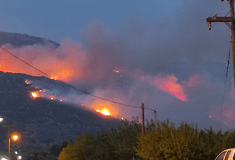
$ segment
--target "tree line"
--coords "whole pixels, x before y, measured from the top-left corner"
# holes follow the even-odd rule
[[[220,130],[216,132],[212,128],[206,129],[198,129],[197,125],[187,123],[183,122],[178,126],[168,120],[166,121],[154,123],[153,121],[147,122],[145,134],[141,132],[141,126],[139,123],[138,118],[131,121],[124,120],[122,125],[109,131],[103,131],[97,132],[94,136],[90,133],[85,133],[77,136],[75,142],[70,142],[64,147],[60,153],[57,150],[58,160],[129,160],[133,159],[158,160],[214,160],[218,153],[225,149],[235,147],[235,131],[229,131],[223,132]]]

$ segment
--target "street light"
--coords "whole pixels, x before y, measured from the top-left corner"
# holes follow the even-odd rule
[[[3,122],[3,118],[1,116],[0,118],[0,123],[2,123]]]
[[[20,136],[20,134],[16,133],[12,133],[14,134],[10,135],[10,130],[11,122],[7,122],[9,123],[6,125],[3,124],[4,118],[0,117],[0,123],[1,123],[3,127],[7,127],[8,129],[8,152],[9,160],[10,160],[11,156],[10,154],[11,146],[11,138],[14,142],[15,141],[19,140]]]
[[[8,125],[4,125],[3,122],[4,122],[4,118],[2,117],[0,117],[0,123],[1,123],[3,127],[7,127],[8,129],[8,152],[9,160],[10,160],[10,137],[9,132],[11,123],[9,122],[8,121]]]
[[[11,138],[14,142],[15,141],[19,140],[19,134],[17,133],[13,133],[11,136]]]

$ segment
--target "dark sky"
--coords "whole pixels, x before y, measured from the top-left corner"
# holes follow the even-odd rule
[[[164,1],[154,0],[146,1],[126,0],[120,1],[98,0],[85,0],[79,1],[71,0],[67,2],[63,0],[38,1],[22,0],[0,1],[0,11],[1,31],[23,33],[46,38],[61,43],[61,47],[55,50],[38,46],[15,49],[14,52],[40,69],[52,75],[63,67],[72,75],[67,81],[77,86],[82,86],[89,89],[95,94],[109,99],[139,106],[144,102],[146,107],[156,109],[160,120],[169,119],[176,122],[186,121],[190,123],[198,123],[200,128],[212,126],[217,129],[226,127],[235,128],[234,121],[234,100],[232,80],[232,68],[230,67],[229,76],[227,80],[228,84],[224,89],[226,69],[226,64],[230,47],[230,29],[223,23],[213,23],[211,32],[207,28],[206,18],[214,15],[225,16],[229,10],[229,5],[227,1],[213,0],[190,1],[182,0],[172,0]],[[124,107],[114,106],[115,112],[119,112],[116,116],[124,115],[128,118],[135,116],[140,116],[140,110]],[[88,106],[92,106],[93,102],[98,103],[90,97],[78,97],[82,102]],[[147,111],[146,114],[149,120],[154,118],[152,111]],[[28,74],[33,74],[29,68],[23,71]],[[14,64],[11,68],[14,72]],[[65,76],[61,72],[60,77]],[[57,64],[55,68],[52,64]]]

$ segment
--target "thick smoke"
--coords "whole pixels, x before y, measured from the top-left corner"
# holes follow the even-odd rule
[[[184,3],[185,10],[177,10],[168,17],[160,18],[157,22],[151,23],[144,19],[136,16],[128,17],[126,21],[117,29],[111,29],[101,22],[90,23],[82,34],[82,42],[76,42],[69,38],[63,41],[58,48],[54,48],[34,45],[15,49],[8,45],[3,46],[25,61],[53,77],[84,89],[95,95],[111,100],[138,106],[144,103],[147,108],[152,108],[157,110],[159,119],[164,120],[168,118],[175,122],[186,121],[190,123],[198,123],[200,128],[211,126],[218,129],[224,127],[224,125],[219,126],[214,124],[220,121],[229,127],[233,128],[233,107],[234,98],[233,93],[230,93],[233,88],[231,84],[226,86],[225,92],[223,93],[226,68],[227,54],[229,47],[230,36],[229,29],[225,30],[225,26],[219,25],[215,26],[215,31],[208,31],[205,16],[211,16],[206,9],[209,6],[201,2],[194,2],[190,1]],[[60,96],[68,101],[78,105],[93,110],[105,107],[109,108],[112,114],[117,117],[122,117],[130,119],[133,116],[141,116],[141,110],[134,108],[119,105],[103,101],[87,95],[82,95],[72,91],[65,94],[60,93]],[[44,76],[43,74],[15,59],[1,50],[0,67],[1,71],[19,73],[24,73],[36,76]],[[59,88],[47,90],[46,93],[53,95],[59,93]],[[154,119],[153,112],[147,110],[146,115],[147,119]],[[224,103],[225,107],[221,108],[222,104],[223,94],[225,96]],[[227,82],[231,82],[231,76],[229,76]],[[231,75],[231,66],[229,75]],[[33,85],[37,82],[31,82]]]

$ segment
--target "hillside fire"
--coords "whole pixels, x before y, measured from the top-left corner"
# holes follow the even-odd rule
[[[26,80],[25,81],[26,84],[30,84],[30,82]]]
[[[39,95],[35,92],[31,92],[31,96],[34,98],[37,98],[38,96]]]
[[[98,113],[100,113],[106,116],[110,116],[111,115],[109,111],[109,110],[104,108],[104,109],[100,111],[98,108],[96,111]]]

